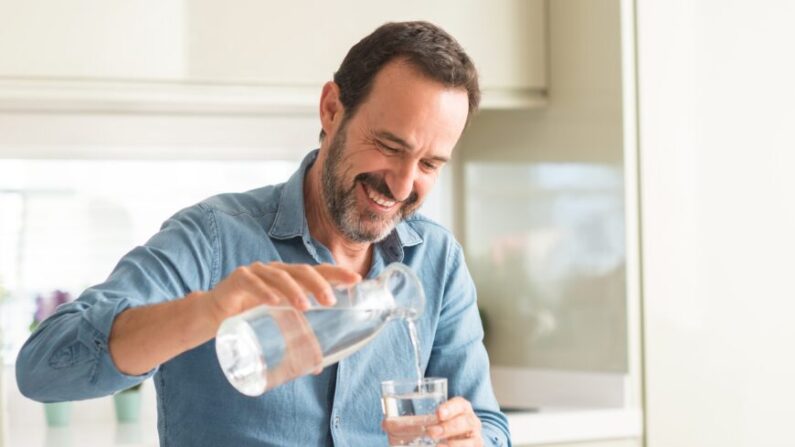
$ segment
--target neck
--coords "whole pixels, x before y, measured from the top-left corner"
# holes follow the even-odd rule
[[[370,268],[372,252],[372,243],[367,242],[361,243],[348,240],[338,229],[330,215],[328,208],[324,202],[322,193],[321,172],[324,161],[319,156],[315,163],[310,167],[305,177],[303,191],[305,212],[310,234],[318,241],[328,248],[337,264],[355,271],[365,277]]]

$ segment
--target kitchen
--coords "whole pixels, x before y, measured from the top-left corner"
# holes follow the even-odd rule
[[[438,24],[458,38],[480,69],[484,100],[421,212],[454,232],[476,284],[496,397],[508,415],[513,445],[615,447],[742,446],[795,445],[788,428],[795,362],[788,357],[793,286],[786,279],[795,212],[787,193],[795,184],[786,170],[795,138],[788,121],[795,64],[785,56],[794,33],[787,25],[795,10],[785,2],[656,2],[644,0],[531,0],[410,2],[319,2],[187,1],[102,3],[89,0],[66,3],[5,1],[0,4],[0,276],[3,383],[0,394],[0,446],[157,445],[155,392],[150,379],[142,384],[138,422],[116,422],[112,397],[74,402],[67,426],[47,428],[42,405],[22,397],[16,389],[13,364],[36,311],[36,299],[64,289],[73,295],[104,278],[121,255],[150,236],[174,211],[218,192],[245,190],[286,180],[308,150],[317,146],[317,103],[322,86],[354,41],[386,21],[424,19]]]

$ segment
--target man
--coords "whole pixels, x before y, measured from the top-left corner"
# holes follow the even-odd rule
[[[18,384],[25,396],[42,401],[76,400],[111,394],[153,376],[158,395],[158,428],[161,446],[339,445],[344,446],[374,446],[398,439],[405,428],[380,418],[379,384],[382,380],[414,376],[413,356],[403,325],[391,324],[360,351],[317,374],[295,379],[254,399],[240,394],[227,382],[217,362],[212,340],[222,320],[257,305],[287,300],[301,311],[308,308],[307,292],[315,295],[322,306],[332,304],[331,285],[352,283],[379,273],[389,262],[401,262],[414,269],[423,283],[427,299],[424,316],[418,321],[422,363],[426,376],[448,377],[451,399],[438,409],[439,424],[427,427],[427,434],[450,446],[510,445],[506,419],[499,410],[491,388],[474,287],[463,260],[462,249],[444,228],[414,213],[429,192],[479,101],[477,74],[468,56],[449,34],[426,22],[386,23],[352,48],[332,81],[324,85],[320,100],[321,148],[310,153],[289,182],[244,193],[220,195],[176,213],[146,245],[134,249],[122,259],[105,283],[87,289],[76,302],[62,307],[34,333],[22,349],[17,362]]]

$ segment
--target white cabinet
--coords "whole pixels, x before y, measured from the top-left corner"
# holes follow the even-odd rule
[[[204,0],[190,3],[186,12],[189,24],[189,76],[193,78],[307,85],[317,85],[329,80],[349,48],[378,26],[388,21],[427,20],[440,25],[457,38],[474,59],[481,72],[483,85],[487,91],[522,95],[543,91],[546,87],[544,5],[542,0],[505,0],[485,2],[478,0],[448,0],[429,2],[414,0],[399,2],[360,2],[352,0],[329,2],[302,0],[278,7],[255,0],[237,0],[231,4]]]
[[[77,0],[65,3],[34,0],[23,2],[0,0],[0,80],[78,80],[153,83],[250,86],[255,94],[267,86],[266,93],[283,88],[314,109],[319,86],[330,79],[350,47],[378,26],[388,21],[426,20],[439,24],[457,38],[474,59],[481,73],[485,107],[528,107],[543,104],[546,90],[546,2],[542,0],[460,0],[377,2],[296,0],[291,2],[248,0],[212,1],[208,0],[120,1],[110,4],[96,0]],[[311,89],[313,95],[305,95],[301,89]]]

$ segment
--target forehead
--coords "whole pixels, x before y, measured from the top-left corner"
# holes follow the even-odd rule
[[[397,60],[389,63],[382,68],[375,77],[371,91],[356,113],[362,120],[367,129],[374,132],[386,131],[398,136],[418,149],[428,149],[449,154],[463,131],[467,119],[469,104],[467,91],[463,88],[450,88],[426,76],[405,61]]]

